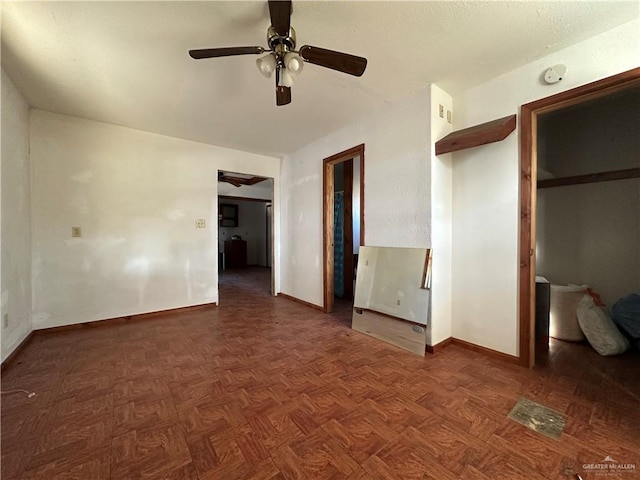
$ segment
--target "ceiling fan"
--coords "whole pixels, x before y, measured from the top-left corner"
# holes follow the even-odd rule
[[[362,76],[368,63],[366,58],[312,46],[305,45],[296,50],[296,37],[294,29],[289,25],[292,11],[292,0],[268,0],[271,24],[267,30],[267,42],[269,49],[258,46],[213,48],[189,50],[189,55],[195,59],[200,59],[240,55],[261,54],[268,52],[265,56],[258,58],[256,63],[263,76],[270,77],[275,70],[276,94],[276,105],[281,106],[291,103],[291,87],[293,83],[293,77],[302,71],[303,62],[307,62],[356,76]]]
[[[243,185],[253,185],[261,182],[268,179],[265,177],[256,176],[248,177],[242,177],[229,175],[225,172],[219,171],[218,174],[218,181],[228,183],[236,187],[239,187]]]

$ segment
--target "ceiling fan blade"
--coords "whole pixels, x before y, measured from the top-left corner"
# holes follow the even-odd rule
[[[361,76],[365,71],[367,64],[367,58],[360,57],[344,53],[307,45],[299,49],[300,55],[304,60],[314,64],[356,76]]]
[[[189,50],[189,55],[194,59],[202,59],[229,56],[253,54],[261,54],[266,50],[262,47],[254,46],[252,47],[229,47],[217,48],[201,49]]]
[[[277,34],[284,37],[288,35],[290,27],[290,19],[292,11],[292,4],[291,0],[269,0],[268,4],[270,15],[271,25]]]
[[[276,86],[276,106],[282,106],[291,103],[291,88],[282,86]]]

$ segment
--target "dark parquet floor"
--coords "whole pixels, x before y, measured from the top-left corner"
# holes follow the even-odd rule
[[[256,268],[242,274],[224,272],[220,307],[139,321],[36,336],[3,372],[2,389],[24,389],[37,392],[32,399],[20,393],[2,396],[2,480],[25,479],[67,480],[148,479],[168,480],[369,479],[523,479],[532,480],[573,478],[572,469],[586,479],[602,478],[582,467],[610,457],[621,463],[640,465],[640,419],[637,360],[611,359],[608,367],[591,368],[597,358],[586,349],[582,360],[554,346],[544,367],[529,371],[453,345],[424,359],[348,329],[348,308],[330,316],[288,300],[268,296],[268,276]],[[559,440],[550,439],[506,418],[508,413],[522,395],[568,415],[566,427]],[[605,477],[626,479],[639,478],[637,471]]]

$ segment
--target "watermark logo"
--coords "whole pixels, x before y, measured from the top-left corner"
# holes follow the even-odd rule
[[[585,474],[594,474],[598,476],[609,476],[625,474],[634,475],[637,473],[636,463],[631,463],[619,462],[610,456],[608,454],[605,458],[596,463],[586,463],[581,466]]]

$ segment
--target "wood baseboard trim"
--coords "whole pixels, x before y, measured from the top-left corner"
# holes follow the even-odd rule
[[[2,363],[0,367],[0,372],[2,373],[11,366],[11,364],[28,343],[33,339],[34,335],[34,331],[31,331],[18,345],[7,357]]]
[[[451,344],[457,345],[470,350],[513,364],[520,365],[520,361],[519,357],[514,356],[500,352],[484,347],[462,340],[455,338],[451,338]]]
[[[209,309],[217,306],[216,302],[165,310],[151,312],[94,321],[80,323],[76,324],[51,327],[34,330],[34,334],[42,334],[57,333],[82,329],[103,327],[134,322],[154,319],[160,317],[177,314]]]
[[[440,351],[453,342],[453,338],[451,337],[448,338],[432,346],[430,345],[426,345],[426,352],[432,354],[434,354]]]
[[[281,292],[279,292],[276,296],[281,297],[286,299],[306,306],[320,311],[324,311],[322,307],[303,300],[297,298],[286,294]]]

